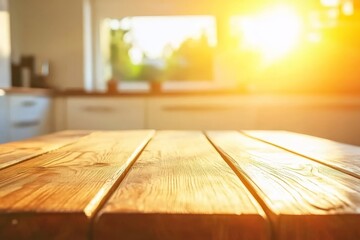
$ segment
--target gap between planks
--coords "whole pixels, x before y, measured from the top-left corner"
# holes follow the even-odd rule
[[[239,131],[241,134],[252,139],[257,140],[266,144],[272,145],[273,146],[291,153],[318,163],[334,169],[336,170],[352,176],[356,178],[360,179],[360,173],[358,174],[355,172],[347,170],[344,168],[336,165],[330,162],[328,163],[323,160],[314,158],[304,153],[304,154],[301,153],[296,150],[291,150],[289,147],[283,146],[277,143],[273,143],[268,140],[262,139],[261,137],[257,137],[246,131]]]
[[[15,158],[9,161],[0,162],[0,170],[2,170],[33,159],[49,153],[71,145],[76,143],[82,139],[86,138],[93,134],[95,132],[89,131],[84,131],[83,133],[79,133],[78,136],[74,137],[74,139],[70,139],[64,143],[48,147],[44,149],[38,150],[38,152],[32,153],[26,154],[28,153],[24,153],[24,156],[14,157]],[[9,148],[13,145],[17,146],[18,145],[23,144],[27,142],[33,141],[37,139],[45,141],[41,139],[47,138],[52,139],[52,138],[56,138],[56,136],[61,136],[63,133],[66,137],[66,134],[73,132],[71,131],[61,131],[63,132],[59,132],[52,134],[42,136],[32,139],[28,139],[21,141],[11,142],[3,144],[0,145],[0,147],[4,147]],[[16,149],[11,151],[15,151],[16,151],[20,149],[26,151],[25,149],[19,147],[12,147],[12,148]],[[12,153],[11,152],[9,153],[5,153],[5,155],[8,154],[12,155]],[[31,151],[31,148],[29,148],[28,151]],[[0,154],[0,158],[1,156],[3,154]],[[47,143],[45,142],[45,144],[49,144]],[[46,146],[41,146],[44,147]]]
[[[265,202],[256,191],[255,188],[254,189],[248,179],[239,172],[233,162],[230,160],[231,158],[230,156],[226,156],[212,141],[206,133],[206,131],[203,132],[203,133],[209,142],[216,150],[222,158],[228,165],[231,169],[237,176],[244,185],[252,195],[259,204],[263,210],[266,215],[267,219],[269,219],[270,231],[270,239],[272,240],[276,240],[274,224],[274,220],[273,217],[272,212]]]
[[[97,206],[93,212],[91,213],[89,230],[88,234],[88,238],[89,240],[93,240],[94,238],[95,221],[99,212],[109,200],[113,194],[117,189],[123,180],[127,175],[131,169],[131,168],[135,163],[146,147],[152,140],[156,132],[157,131],[153,130],[150,137],[149,138],[145,144],[143,144],[138,152],[134,152],[132,157],[133,159],[124,170],[119,169],[121,170],[118,171],[123,171],[115,182],[113,182],[107,193],[103,196],[100,196],[101,200],[97,202]],[[88,207],[91,207],[92,203],[95,199],[95,202],[99,197],[95,196],[91,202],[89,203]],[[86,213],[86,208],[85,211]]]

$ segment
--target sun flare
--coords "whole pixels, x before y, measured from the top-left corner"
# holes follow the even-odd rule
[[[283,56],[294,48],[300,39],[303,26],[302,25],[302,19],[295,9],[287,6],[278,6],[263,11],[257,14],[238,18],[236,26],[239,27],[242,34],[242,46],[261,52],[265,60],[270,61],[277,59]]]

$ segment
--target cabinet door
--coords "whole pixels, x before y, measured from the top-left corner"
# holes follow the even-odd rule
[[[338,106],[329,104],[327,105],[318,105],[314,104],[310,106],[298,106],[294,108],[289,107],[285,108],[280,106],[278,107],[264,107],[260,113],[259,122],[259,129],[272,130],[284,130],[301,133],[312,135],[337,141],[351,144],[360,145],[360,103],[356,104]]]
[[[7,109],[8,111],[7,104],[7,98],[4,96],[0,96],[0,143],[2,143],[7,142],[9,138],[8,133],[9,135],[8,128],[8,118]]]
[[[145,128],[145,98],[125,97],[70,97],[67,100],[67,112],[66,121],[67,129],[74,129],[103,130],[132,129],[141,129]]]
[[[10,140],[12,141],[19,140],[36,136],[45,134],[50,132],[51,128],[50,117],[51,105],[51,101],[48,97],[25,95],[10,95],[9,98],[9,123],[10,127],[9,130]]]
[[[335,97],[304,97],[300,99],[293,97],[285,101],[278,101],[272,104],[268,104],[261,106],[259,113],[259,125],[258,129],[269,130],[284,130],[302,133],[316,136],[333,140],[351,144],[360,145],[360,98],[356,97],[343,97],[339,98]]]
[[[185,96],[181,97],[159,97],[149,99],[148,108],[148,128],[160,129],[197,130],[203,130],[207,129],[212,130],[225,130],[256,129],[256,123],[255,119],[256,115],[256,110],[250,103],[252,99],[236,96],[214,96],[210,97],[198,96]]]

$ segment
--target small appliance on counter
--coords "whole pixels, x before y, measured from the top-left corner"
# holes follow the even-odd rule
[[[22,56],[18,64],[13,62],[11,65],[12,77],[12,87],[21,87],[42,88],[49,88],[48,80],[50,73],[50,65],[48,61],[42,62],[39,73],[36,72],[36,66],[35,57],[30,55],[31,56]]]

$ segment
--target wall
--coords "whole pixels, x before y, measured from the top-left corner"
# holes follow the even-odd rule
[[[360,58],[360,14],[358,14],[348,19],[344,19],[335,27],[322,30],[322,37],[319,43],[303,43],[292,52],[282,58],[266,67],[254,69],[247,79],[246,83],[259,93],[269,92],[274,93],[318,93],[355,94],[360,94],[360,70],[359,66]]]
[[[17,60],[20,55],[34,55],[36,58],[38,69],[42,61],[50,61],[50,84],[58,89],[83,87],[84,76],[83,75],[83,10],[82,6],[83,0],[11,0],[10,3],[12,47],[12,56],[13,60]]]
[[[9,16],[7,4],[7,0],[0,0],[0,88],[3,87],[9,87],[10,83],[10,35]]]

